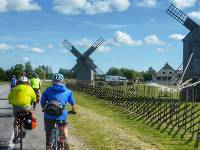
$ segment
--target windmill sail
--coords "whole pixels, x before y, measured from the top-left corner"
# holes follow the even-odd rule
[[[191,31],[195,29],[197,27],[199,27],[199,25],[191,19],[182,11],[175,6],[176,5],[171,4],[167,10],[166,12],[180,23],[182,24]]]
[[[105,41],[101,36],[89,49],[85,52],[84,53],[85,56],[89,56],[90,55]]]

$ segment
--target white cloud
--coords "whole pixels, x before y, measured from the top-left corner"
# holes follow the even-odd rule
[[[38,11],[42,9],[41,6],[40,6],[35,2],[32,0],[0,0],[0,12],[13,11]]]
[[[188,16],[195,19],[200,20],[200,10],[198,11],[193,11],[188,14]]]
[[[117,46],[118,45],[125,45],[134,46],[138,46],[142,45],[142,41],[138,40],[134,40],[130,35],[124,32],[118,31],[114,34],[113,40],[115,44],[113,44]]]
[[[84,48],[89,48],[92,44],[92,42],[88,39],[84,38],[75,42],[75,46],[78,46]]]
[[[86,51],[90,46],[91,48],[92,43],[93,44],[91,40],[84,38],[80,40],[75,42],[75,46],[78,46],[85,49]],[[111,49],[108,45],[107,43],[103,43],[100,47],[97,48],[97,52],[101,53],[105,53],[110,51]]]
[[[156,5],[157,1],[158,0],[143,0],[143,1],[138,3],[137,5],[139,6],[146,7],[154,7]]]
[[[171,34],[173,35],[169,35],[169,38],[179,41],[180,41],[186,36],[179,34]]]
[[[37,53],[43,53],[44,51],[44,49],[37,47],[32,47],[28,45],[24,44],[19,44],[15,46],[15,49],[18,49],[26,51],[31,51]]]
[[[28,45],[20,44],[18,45],[16,45],[17,50],[18,49],[27,50],[29,49],[29,46]]]
[[[27,57],[25,57],[21,59],[25,62],[29,61],[31,60]]]
[[[172,3],[176,5],[175,6],[181,9],[182,9],[194,6],[197,1],[198,0],[171,0]]]
[[[159,39],[156,35],[150,35],[146,37],[145,38],[144,40],[146,44],[157,45],[165,45],[165,43]]]
[[[69,51],[65,49],[64,50],[63,49],[61,53],[65,55],[68,55],[69,53]]]
[[[61,13],[71,15],[71,14],[74,15],[79,14],[83,12],[89,15],[93,15],[95,14],[111,12],[115,10],[118,11],[124,11],[128,9],[130,5],[130,1],[128,0],[100,0],[96,1],[84,0],[54,0],[54,10]]]
[[[97,52],[102,53],[106,53],[112,50],[111,49],[109,46],[101,45],[97,50]]]
[[[162,52],[167,51],[163,48],[157,48],[156,51],[158,52]]]
[[[43,53],[44,51],[44,49],[36,47],[32,47],[31,49],[30,47],[30,51],[38,53]]]
[[[52,44],[48,44],[46,47],[51,49],[52,47],[53,49],[53,45]]]
[[[11,50],[15,49],[14,48],[12,45],[8,45],[3,43],[1,44],[0,45],[0,53],[2,51],[3,52]]]

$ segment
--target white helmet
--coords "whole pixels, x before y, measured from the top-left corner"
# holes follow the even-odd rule
[[[19,78],[18,81],[23,83],[28,82],[28,78],[24,76],[23,76]]]

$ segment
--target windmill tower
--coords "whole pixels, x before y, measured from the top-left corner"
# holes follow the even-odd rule
[[[184,80],[191,79],[189,78],[194,78],[199,79],[200,77],[200,68],[199,70],[200,62],[200,26],[186,15],[186,14],[177,8],[176,8],[172,3],[168,9],[167,8],[167,13],[188,29],[191,31],[185,36],[185,37],[183,40],[183,69],[185,70],[186,67],[188,63],[190,57],[193,52],[193,58],[192,58],[190,63],[185,74]]]
[[[103,72],[95,65],[93,61],[89,56],[105,41],[104,39],[100,37],[89,49],[82,54],[67,40],[65,39],[62,43],[66,49],[68,49],[77,59],[77,63],[72,69],[72,70],[75,74],[76,79],[79,80],[84,80],[93,81],[94,79],[94,73],[101,74],[103,74]]]
[[[183,82],[192,79],[192,82],[195,82],[199,80],[200,78],[200,68],[199,70],[200,64],[200,26],[190,18],[183,12],[172,4],[171,4],[167,10],[167,13],[176,20],[188,29],[189,29],[190,32],[187,34],[183,40],[183,70],[185,71],[183,77]]]

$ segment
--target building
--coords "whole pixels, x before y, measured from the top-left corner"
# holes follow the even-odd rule
[[[177,71],[172,68],[167,62],[156,74],[153,80],[155,82],[168,85],[176,85],[178,82],[182,73],[182,71]]]

